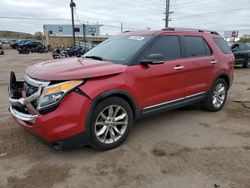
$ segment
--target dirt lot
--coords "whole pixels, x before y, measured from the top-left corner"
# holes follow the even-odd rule
[[[10,70],[15,70],[19,79],[23,77],[25,68],[34,63],[51,58],[51,54],[42,54],[20,55],[13,50],[6,50],[6,55],[0,57],[0,100],[1,104],[0,111],[0,187],[87,187],[91,188],[96,187],[165,187],[178,188],[183,187],[212,188],[218,186],[225,188],[250,188],[250,110],[235,101],[250,101],[250,69],[236,68],[235,73],[235,83],[230,91],[228,101],[224,109],[217,113],[211,113],[204,111],[198,107],[188,107],[144,119],[136,122],[134,127],[127,141],[120,147],[114,150],[105,152],[97,152],[89,147],[61,152],[52,150],[18,126],[12,119],[8,111],[7,88]]]

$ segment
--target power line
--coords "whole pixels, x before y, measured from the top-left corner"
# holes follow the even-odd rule
[[[209,12],[202,14],[189,15],[185,16],[174,17],[173,19],[180,18],[188,18],[201,17],[214,15],[219,14],[226,12],[236,11],[240,10],[249,9],[250,7],[244,7],[242,8],[230,9],[219,11]]]
[[[28,20],[42,20],[47,21],[45,20],[54,21],[71,21],[71,19],[54,18],[46,18],[32,17],[26,17],[12,16],[0,16],[0,19],[13,19]]]

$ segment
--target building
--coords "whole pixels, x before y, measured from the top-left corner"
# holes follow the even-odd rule
[[[73,40],[72,36],[73,34],[72,29],[72,25],[43,25],[44,32],[45,38],[45,45],[49,45],[53,48],[55,48],[59,46],[73,46]],[[75,25],[75,29],[76,43],[77,47],[80,43],[81,42],[85,42],[94,45],[96,45],[107,39],[110,36],[101,36],[100,33],[100,29],[101,25],[97,24],[95,25],[85,25],[85,39],[84,36],[84,26],[82,25]]]
[[[73,32],[72,31],[72,25],[43,25],[44,33],[45,35],[48,34],[52,36],[52,35],[59,36],[72,36]],[[88,36],[99,36],[100,34],[100,29],[101,25],[98,24],[94,25],[87,25],[89,24],[85,25],[85,35]],[[75,25],[75,35],[78,36],[83,36],[84,34],[84,25]]]

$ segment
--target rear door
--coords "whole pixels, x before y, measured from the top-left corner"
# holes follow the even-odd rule
[[[218,61],[216,57],[213,53],[211,49],[205,39],[201,36],[191,36],[186,35],[181,37],[181,41],[183,52],[184,59],[185,63],[185,67],[186,75],[185,73],[186,87],[186,95],[189,96],[198,95],[202,93],[207,92],[210,86],[209,78],[215,68]]]

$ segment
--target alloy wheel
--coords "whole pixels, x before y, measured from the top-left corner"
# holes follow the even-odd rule
[[[218,83],[215,88],[213,92],[212,102],[213,102],[214,107],[219,108],[223,105],[226,98],[226,86],[222,83]]]
[[[122,137],[126,130],[128,125],[128,114],[124,108],[118,105],[110,105],[100,112],[95,122],[95,134],[98,140],[103,143],[106,144],[111,144],[117,141]]]

